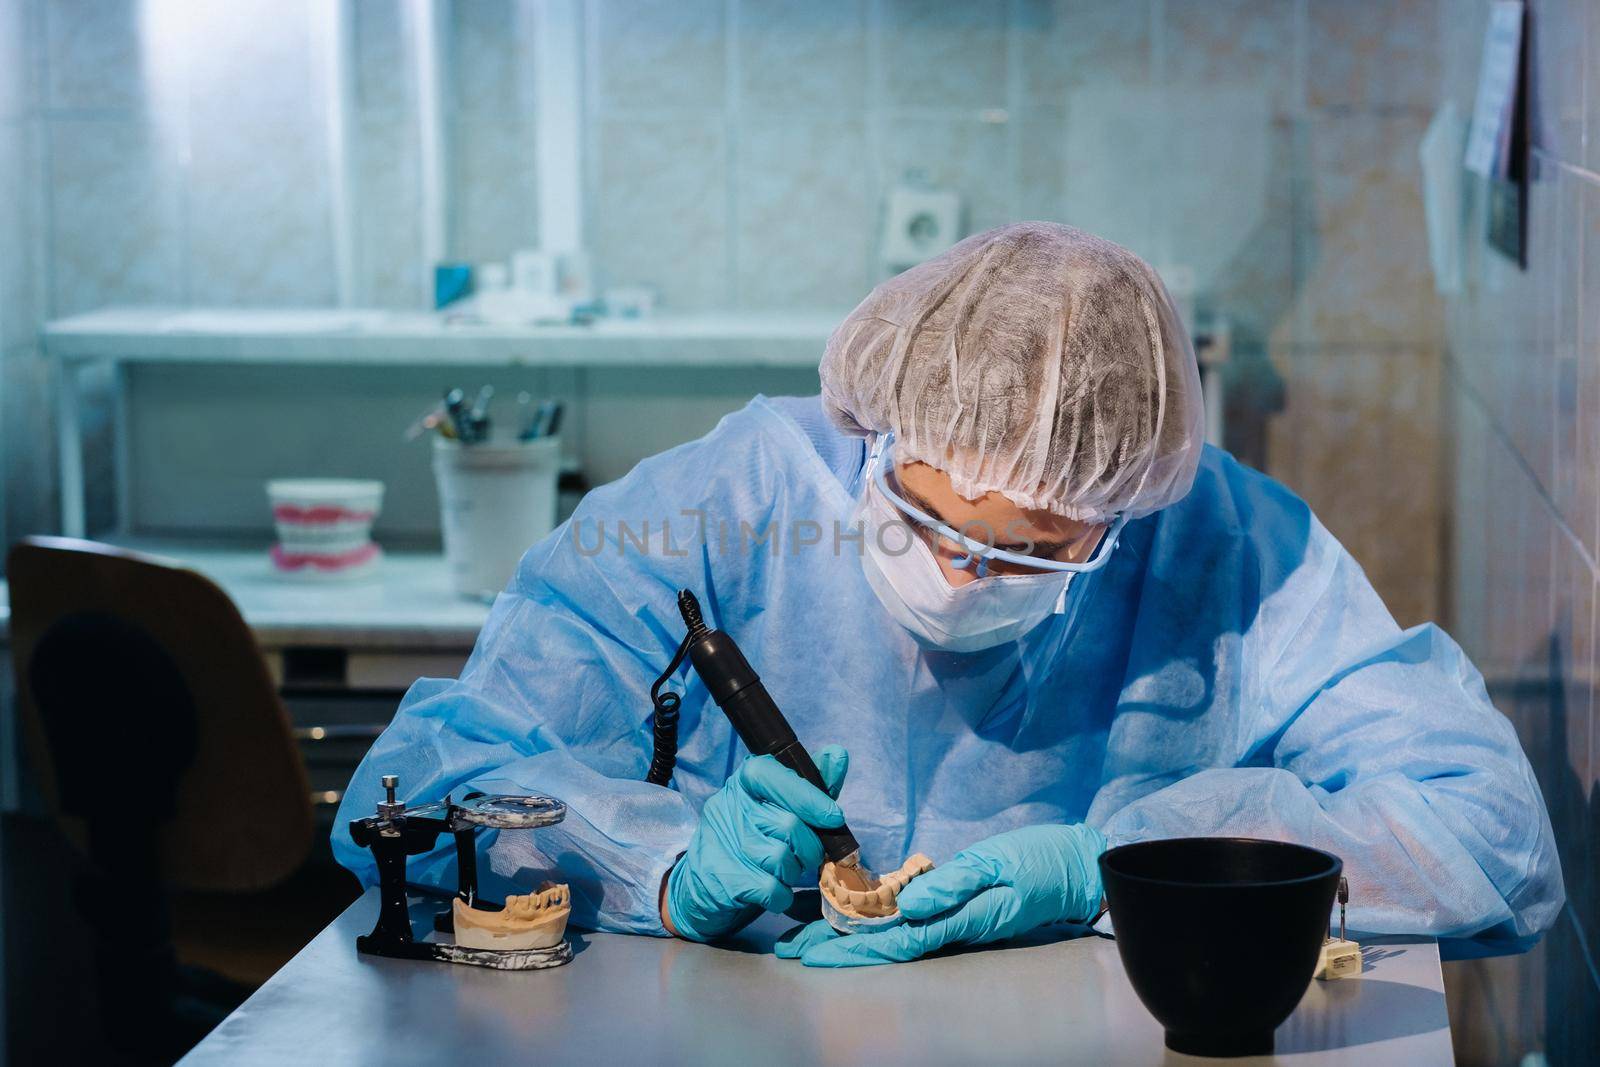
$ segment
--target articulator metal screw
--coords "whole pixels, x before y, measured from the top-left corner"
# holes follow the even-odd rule
[[[386,800],[378,803],[377,812],[380,817],[391,819],[401,816],[405,810],[405,804],[396,801],[396,793],[398,782],[398,776],[391,774],[381,776],[381,783],[386,792]]]

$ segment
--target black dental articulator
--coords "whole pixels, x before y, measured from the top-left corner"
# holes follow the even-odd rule
[[[725,632],[706,627],[697,598],[685,588],[677,593],[678,607],[688,632],[668,668],[652,687],[651,695],[656,708],[655,751],[647,780],[664,786],[670,779],[676,756],[679,695],[661,689],[687,655],[711,695],[752,755],[770,755],[825,793],[826,787],[816,765],[732,638]],[[880,879],[861,864],[859,843],[846,825],[835,829],[814,827],[839,880],[846,888],[862,891],[877,889]]]
[[[506,905],[489,902],[478,896],[476,836],[479,829],[529,830],[562,822],[566,808],[560,801],[541,795],[487,795],[470,792],[459,805],[448,799],[410,808],[396,800],[397,776],[385,775],[382,780],[387,800],[378,803],[376,814],[349,823],[353,842],[372,851],[379,871],[381,903],[377,924],[370,934],[356,938],[359,952],[402,959],[443,961],[507,970],[523,970],[555,967],[572,960],[572,945],[558,934],[547,947],[464,948],[454,921],[458,902],[469,914],[502,912]],[[406,858],[431,851],[441,833],[455,837],[459,886],[450,906],[434,916],[434,930],[456,936],[455,942],[415,940],[407,903]]]

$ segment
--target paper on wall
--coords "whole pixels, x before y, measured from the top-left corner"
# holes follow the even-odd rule
[[[1419,153],[1423,184],[1425,217],[1430,258],[1437,292],[1442,295],[1455,294],[1460,288],[1462,234],[1464,225],[1462,213],[1462,164],[1465,139],[1464,124],[1453,101],[1447,101],[1434,115],[1419,145]]]
[[[1514,110],[1517,100],[1525,4],[1520,0],[1497,0],[1492,6],[1487,27],[1477,93],[1465,160],[1467,168],[1486,177],[1505,179],[1508,175]]]

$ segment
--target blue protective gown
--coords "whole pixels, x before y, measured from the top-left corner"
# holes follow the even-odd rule
[[[418,803],[469,790],[551,793],[570,807],[565,823],[535,832],[500,832],[479,864],[487,892],[526,891],[554,868],[572,887],[574,923],[593,928],[661,934],[658,887],[694,831],[699,809],[746,753],[690,671],[673,789],[643,783],[651,751],[649,687],[683,637],[674,591],[693,588],[713,625],[732,633],[807,746],[842,743],[852,758],[841,802],[870,866],[886,870],[918,850],[939,861],[985,836],[1026,824],[1088,821],[1115,843],[1182,835],[1244,835],[1300,841],[1343,856],[1352,887],[1351,926],[1364,931],[1520,937],[1547,928],[1563,899],[1557,856],[1539,789],[1510,724],[1490,704],[1480,675],[1448,636],[1431,624],[1400,630],[1356,563],[1292,492],[1208,447],[1191,493],[1177,505],[1128,525],[1109,565],[1091,576],[1073,626],[1055,616],[1017,642],[970,655],[924,650],[883,611],[862,575],[849,527],[865,461],[864,443],[834,430],[815,399],[756,399],[701,439],[642,462],[625,478],[588,493],[570,521],[530,550],[494,608],[460,680],[418,680],[353,777],[332,840],[337,857],[368,885],[377,879],[371,856],[351,843],[346,822],[373,812],[381,773],[399,773],[403,798]],[[454,886],[452,848],[411,860],[411,879]]]

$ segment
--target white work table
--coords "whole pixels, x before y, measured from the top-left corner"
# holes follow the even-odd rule
[[[372,575],[348,580],[298,579],[277,574],[269,561],[267,548],[178,547],[158,541],[120,540],[125,546],[166,556],[211,578],[235,601],[263,647],[276,648],[299,645],[336,645],[348,647],[470,648],[488,615],[488,603],[458,596],[450,587],[446,563],[439,553],[388,552]]]
[[[272,570],[265,546],[229,548],[178,545],[170,542],[121,539],[116,543],[188,566],[216,582],[236,604],[280,682],[290,670],[284,660],[298,649],[335,649],[344,652],[347,662],[343,685],[357,689],[405,689],[419,676],[457,677],[487,617],[489,604],[457,596],[450,587],[446,563],[440,554],[391,552],[371,576],[347,581],[310,581],[282,577]],[[6,586],[0,582],[0,638],[9,633],[9,612]]]
[[[770,943],[793,922],[770,916],[740,936],[734,948],[615,934],[572,933],[576,956],[568,966],[536,972],[502,972],[445,963],[401,961],[358,955],[354,938],[370,931],[377,909],[375,888],[352,905],[182,1061],[190,1067],[297,1062],[412,1064],[587,1063],[732,1064],[993,1063],[1179,1064],[1208,1062],[1165,1050],[1161,1029],[1131,991],[1112,941],[1097,937],[1060,940],[1044,932],[1026,942],[904,964],[840,971],[811,969],[770,955]],[[1438,952],[1431,942],[1411,940],[1370,945],[1368,970],[1359,978],[1312,984],[1293,1016],[1277,1031],[1277,1055],[1228,1062],[1372,1067],[1453,1063]],[[428,910],[414,907],[412,919],[420,932]]]

